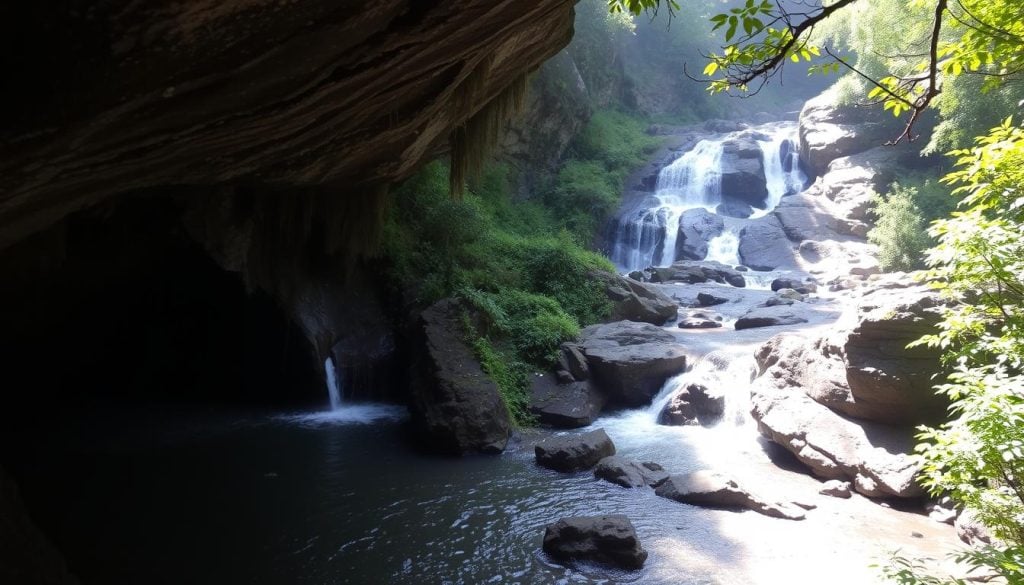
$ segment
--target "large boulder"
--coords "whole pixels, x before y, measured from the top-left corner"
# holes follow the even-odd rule
[[[720,473],[707,470],[703,470],[683,475],[672,475],[656,489],[657,496],[692,505],[722,508],[734,508],[749,509],[771,517],[794,520],[803,520],[806,514],[794,504],[769,502],[741,488],[735,481]]]
[[[751,136],[743,136],[724,142],[721,163],[721,196],[741,201],[757,208],[765,208],[768,196],[762,151],[756,140]]]
[[[724,394],[710,390],[702,384],[691,383],[679,390],[670,400],[659,415],[658,424],[671,425],[699,425],[708,426],[720,420],[725,411],[725,398]]]
[[[606,295],[613,304],[611,319],[637,321],[661,325],[677,316],[678,304],[669,297],[652,286],[627,277],[600,271],[590,272],[591,277],[602,283]]]
[[[592,423],[600,413],[606,399],[589,381],[576,381],[565,384],[559,384],[550,373],[532,376],[529,410],[537,419],[540,424],[557,428],[577,428],[586,426]]]
[[[550,437],[542,441],[535,446],[535,456],[538,464],[547,468],[563,472],[570,472],[586,470],[595,466],[601,459],[615,454],[615,446],[603,429],[598,429],[587,433]]]
[[[637,463],[620,456],[609,456],[600,460],[594,472],[595,477],[605,480],[623,487],[632,488],[647,486],[656,488],[667,480],[669,476],[660,465],[652,462]]]
[[[758,351],[762,371],[771,366],[775,368],[774,386],[778,388],[798,388],[822,405],[847,416],[884,423],[910,426],[941,421],[945,417],[948,402],[934,391],[935,375],[940,371],[939,350],[923,346],[908,348],[909,343],[932,331],[940,317],[942,300],[936,291],[903,277],[889,277],[866,291],[856,305],[847,310],[835,327],[825,335],[812,340],[773,339]]]
[[[648,556],[638,539],[635,529],[629,519],[623,515],[572,517],[564,518],[546,527],[543,543],[543,550],[554,558],[561,560],[583,560],[601,563],[624,569],[638,569],[642,567]]]
[[[746,281],[742,274],[734,268],[715,261],[684,261],[676,262],[667,267],[658,267],[652,268],[651,282],[662,283],[678,282],[688,284],[697,284],[709,282],[716,282],[741,288],[746,286]]]
[[[919,497],[924,493],[915,480],[919,469],[909,455],[914,445],[913,430],[865,422],[857,423],[842,416],[811,399],[798,388],[779,389],[763,381],[786,375],[785,367],[772,366],[753,386],[751,398],[753,416],[762,435],[785,448],[820,478],[851,481],[858,492],[869,497]]]
[[[677,259],[704,260],[708,252],[708,243],[724,231],[724,221],[721,216],[711,213],[701,208],[684,211],[680,218],[675,253]]]
[[[587,359],[592,380],[598,388],[608,396],[610,401],[620,406],[635,407],[649,403],[667,379],[683,371],[686,365],[686,355],[672,334],[650,324],[626,321],[590,326],[581,331],[579,345]]]
[[[799,116],[799,133],[801,160],[813,176],[823,175],[833,160],[871,149],[898,135],[900,122],[875,108],[839,105],[834,91],[827,91],[806,102]]]
[[[511,432],[511,423],[508,411],[497,387],[483,372],[472,351],[463,340],[459,303],[443,299],[421,313],[418,326],[409,404],[414,426],[425,435],[435,448],[445,452],[463,454],[479,452],[488,453],[499,453],[504,450]]]
[[[794,247],[787,237],[780,222],[776,217],[769,215],[756,222],[747,225],[740,231],[738,251],[741,262],[752,269],[765,271],[786,268],[792,268],[796,266]]]

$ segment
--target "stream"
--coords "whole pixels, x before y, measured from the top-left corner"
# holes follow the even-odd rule
[[[739,312],[773,294],[766,287],[775,273],[750,274],[751,286],[743,290],[744,303],[723,310],[726,327],[705,331],[682,331],[671,322],[665,326],[687,349],[692,367],[668,381],[650,407],[607,413],[591,426],[607,430],[621,455],[637,461],[656,461],[673,474],[708,468],[727,472],[747,489],[768,498],[805,501],[818,506],[799,522],[771,518],[749,511],[723,511],[681,504],[656,496],[650,488],[627,489],[595,479],[591,473],[561,474],[535,465],[532,445],[552,431],[529,430],[518,433],[503,456],[454,459],[423,455],[404,437],[405,410],[398,406],[343,403],[333,364],[326,364],[330,409],[311,413],[205,411],[100,406],[51,416],[45,438],[11,454],[10,464],[39,523],[85,584],[329,584],[637,583],[686,585],[709,584],[862,584],[879,582],[876,564],[897,548],[904,554],[939,558],[956,545],[950,528],[911,511],[901,511],[857,495],[845,500],[818,495],[819,484],[787,453],[761,438],[748,412],[754,348],[789,326],[736,331],[730,326]],[[641,571],[623,572],[585,563],[566,566],[552,561],[540,549],[545,525],[567,515],[627,514],[650,556]],[[658,209],[646,216],[670,225],[686,207],[713,208],[715,141],[704,141],[676,168],[682,188],[659,181]],[[658,413],[677,387],[696,381],[726,393],[726,417],[713,428],[658,426]],[[654,263],[655,247],[622,239],[616,248],[620,267],[634,269]],[[813,316],[801,331],[825,330],[837,319],[843,300],[823,295],[813,301]],[[708,259],[736,264],[736,232],[727,230],[709,243]],[[755,213],[754,222],[794,188],[794,180],[770,170],[770,207]],[[765,149],[766,164],[780,165],[778,144],[792,134],[792,126],[779,126]],[[668,294],[691,296],[728,285],[659,285]],[[674,243],[665,242],[658,260],[671,262]],[[695,164],[707,172],[697,177],[683,167]],[[645,233],[642,225],[627,234]]]

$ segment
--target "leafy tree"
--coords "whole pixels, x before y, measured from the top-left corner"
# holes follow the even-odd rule
[[[923,252],[932,245],[932,240],[928,237],[923,213],[914,201],[918,191],[912,187],[903,187],[896,184],[887,196],[876,196],[875,201],[874,212],[878,217],[874,227],[868,234],[868,240],[879,246],[879,262],[882,268],[887,271],[899,270],[908,271],[923,268]]]

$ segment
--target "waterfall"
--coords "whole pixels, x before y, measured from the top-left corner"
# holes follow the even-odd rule
[[[338,374],[333,359],[329,357],[325,359],[324,366],[327,389],[329,397],[331,410],[336,411],[340,409],[342,405],[341,385]]]
[[[724,139],[701,140],[693,149],[685,153],[659,172],[656,189],[650,205],[634,211],[621,217],[615,229],[612,259],[622,271],[642,269],[651,266],[664,266],[672,264],[676,259],[676,247],[680,216],[689,209],[702,208],[712,211],[721,201],[721,163]]]
[[[741,263],[738,255],[739,237],[737,232],[733,229],[727,229],[718,236],[712,239],[708,243],[708,250],[705,260],[710,261],[716,261],[728,265],[737,265]]]
[[[718,426],[733,427],[745,425],[747,420],[746,411],[748,407],[749,399],[746,393],[753,378],[755,365],[752,359],[749,346],[737,349],[713,351],[702,356],[686,371],[666,381],[661,390],[643,415],[652,423],[656,423],[661,413],[675,395],[689,384],[701,384],[711,391],[725,396],[725,412]]]
[[[757,142],[761,150],[766,179],[766,187],[769,195],[765,209],[755,212],[752,218],[761,217],[772,211],[780,202],[785,195],[802,191],[808,177],[800,170],[799,161],[799,155],[795,141],[796,130],[788,126],[781,126],[769,132],[770,140]]]

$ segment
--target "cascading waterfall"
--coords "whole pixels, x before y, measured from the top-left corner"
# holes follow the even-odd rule
[[[325,358],[324,366],[327,390],[328,392],[331,410],[334,411],[340,410],[342,406],[342,401],[341,386],[336,368],[332,357]]]
[[[637,207],[621,215],[611,235],[611,258],[621,271],[641,270],[650,266],[665,266],[675,262],[680,218],[686,210],[702,208],[715,214],[717,206],[723,202],[722,186],[722,161],[725,143],[737,135],[725,134],[713,139],[704,139],[659,172],[654,194]],[[791,123],[781,123],[757,128],[765,175],[768,197],[765,209],[755,209],[751,220],[766,215],[776,207],[784,196],[802,190],[807,178],[800,170],[795,139],[796,127]],[[722,234],[719,241],[712,241],[706,259],[731,264],[739,263],[734,249],[738,242],[737,233]]]
[[[612,259],[620,268],[626,271],[670,264],[676,260],[676,246],[680,215],[689,209],[704,208],[712,211],[721,201],[721,163],[724,139],[701,140],[696,146],[659,172],[654,200],[654,204],[621,219],[616,229]]]
[[[749,385],[753,376],[753,364],[748,351],[718,350],[703,355],[686,371],[668,380],[644,414],[652,423],[656,423],[661,413],[673,397],[682,389],[690,384],[700,384],[712,391],[722,393],[725,397],[726,409],[719,426],[743,426],[747,421],[746,410],[747,399],[741,394]]]
[[[795,131],[791,128],[782,126],[769,133],[770,141],[757,141],[762,153],[762,157],[766,180],[766,187],[769,195],[765,209],[755,211],[751,218],[761,217],[771,212],[779,203],[785,195],[801,191],[807,180],[806,175],[801,171],[799,163],[799,154],[795,144],[794,137]]]
[[[733,229],[727,229],[718,236],[712,239],[708,243],[708,250],[705,260],[710,261],[716,261],[728,265],[735,265],[740,264],[738,249],[739,245],[739,235],[737,231]]]

